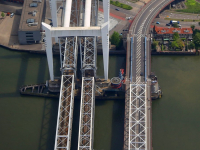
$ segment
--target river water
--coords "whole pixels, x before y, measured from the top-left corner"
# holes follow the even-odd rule
[[[43,98],[39,97],[21,96],[19,93],[19,86],[31,84],[42,83],[49,79],[49,75],[46,57],[46,55],[42,55],[19,52],[11,51],[0,47],[0,122],[0,150],[53,150],[54,146],[57,116],[58,106],[58,99]],[[94,148],[96,150],[121,150],[123,146],[123,137],[124,101],[122,100],[96,100],[95,106]],[[74,118],[72,132],[72,143],[71,150],[77,150],[78,134],[79,118],[80,100],[75,100],[74,107]],[[112,56],[110,58],[110,64],[109,77],[118,76],[119,69],[125,67],[125,56],[118,57]],[[97,77],[103,77],[103,61],[102,56],[98,56],[98,64]],[[59,57],[55,57],[54,59],[55,77],[60,75],[59,69],[60,65]]]
[[[10,51],[4,48],[0,48],[0,123],[0,150],[53,150],[55,137],[58,103],[58,99],[22,96],[19,93],[20,86],[25,85],[45,82],[49,77],[46,55],[41,55],[19,52]],[[152,71],[156,73],[160,84],[164,93],[162,99],[153,101],[153,144],[154,150],[198,150],[200,146],[199,138],[200,140],[199,127],[200,121],[199,117],[200,111],[200,97],[199,93],[200,83],[199,77],[200,71],[199,64],[200,60],[200,56],[152,56]],[[96,100],[95,109],[94,144],[94,150],[122,150],[123,144],[124,100]],[[72,150],[77,150],[77,145],[78,135],[80,100],[75,100],[72,141]],[[125,67],[125,56],[118,57],[114,56],[110,56],[109,77],[118,76],[119,69]],[[98,64],[97,77],[103,77],[103,63],[102,56],[98,56]],[[59,57],[54,58],[55,75],[60,76],[59,70],[60,64]]]
[[[200,94],[199,90],[200,88],[200,82],[199,77],[200,73],[200,69],[199,65],[200,61],[200,56],[152,56],[152,71],[154,71],[158,77],[159,83],[164,93],[162,99],[153,101],[153,146],[154,150],[200,150],[200,141],[199,143],[200,135],[200,98]]]

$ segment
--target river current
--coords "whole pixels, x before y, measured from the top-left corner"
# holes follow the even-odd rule
[[[56,124],[58,107],[58,99],[24,96],[19,95],[19,88],[23,85],[42,83],[49,79],[49,75],[46,55],[42,55],[20,52],[11,51],[0,47],[0,142],[0,150],[53,150],[55,139]],[[200,56],[152,56],[152,70],[158,77],[159,83],[164,93],[162,99],[153,101],[153,144],[154,150],[198,150],[200,146],[199,137],[199,127],[200,121],[199,117],[200,111],[200,93],[199,95],[200,83],[199,77],[200,71],[199,64],[200,60]],[[96,100],[95,105],[94,147],[94,150],[122,150],[123,143],[124,109],[125,105],[123,100]],[[74,107],[74,114],[72,140],[71,150],[77,150],[78,134],[79,118],[80,100],[75,100]],[[119,69],[125,67],[125,56],[110,56],[109,73],[109,77],[118,76]],[[97,71],[97,77],[103,77],[103,61],[102,56],[98,56]],[[55,56],[54,59],[55,76],[60,76],[60,64],[59,57]]]

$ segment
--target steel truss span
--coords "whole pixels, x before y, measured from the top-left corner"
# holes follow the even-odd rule
[[[62,75],[61,87],[60,92],[59,106],[58,110],[57,127],[56,132],[55,145],[54,150],[70,150],[71,142],[72,125],[73,115],[74,97],[74,76],[72,75]]]
[[[80,112],[79,131],[78,146],[78,150],[93,150],[93,146],[94,120],[95,99],[95,94],[94,77],[83,77],[82,80],[82,84],[81,101]]]
[[[146,102],[146,84],[140,83],[142,84],[138,84],[137,83],[133,84],[130,84],[130,96],[129,115],[129,150],[146,150],[146,128],[147,130],[146,123],[146,115],[147,111]]]
[[[82,76],[87,76],[86,70],[89,70],[91,72],[90,75],[91,76],[96,76],[96,59],[97,55],[96,50],[96,37],[85,37],[81,39],[80,44],[80,55],[82,64],[80,65],[82,65],[81,70],[82,68]]]
[[[61,68],[65,70],[74,70],[74,74],[76,72],[77,60],[77,52],[78,48],[77,43],[77,38],[75,35],[75,37],[59,38],[60,52]]]

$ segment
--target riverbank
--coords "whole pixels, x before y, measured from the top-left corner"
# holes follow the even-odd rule
[[[195,52],[191,51],[160,51],[158,52],[151,52],[152,55],[199,55],[199,52],[196,53],[196,50]]]

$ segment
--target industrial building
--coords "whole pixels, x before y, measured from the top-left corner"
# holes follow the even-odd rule
[[[21,18],[18,33],[18,39],[20,44],[31,44],[40,43],[41,39],[41,24],[43,12],[44,4],[44,0],[25,0],[23,5]]]

